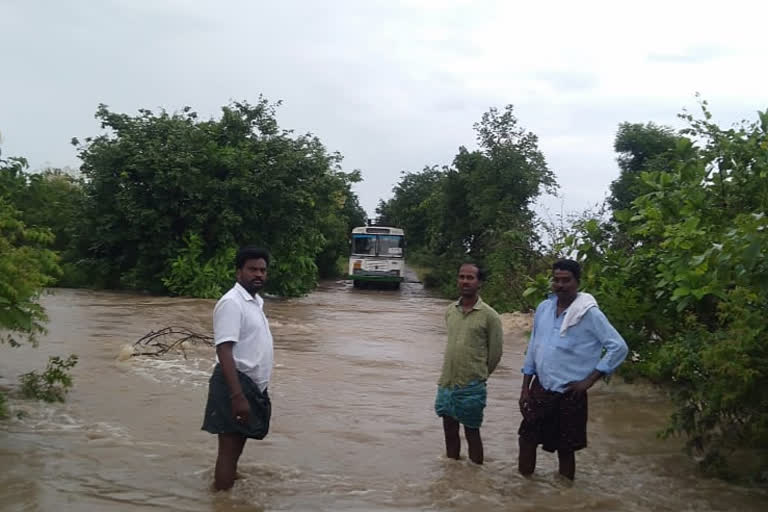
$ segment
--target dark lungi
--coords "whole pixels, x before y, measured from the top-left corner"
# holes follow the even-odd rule
[[[209,381],[209,390],[202,429],[212,434],[231,433],[238,433],[252,439],[263,439],[268,433],[271,414],[271,403],[266,388],[263,393],[256,383],[243,373],[238,370],[238,376],[243,393],[249,404],[250,408],[249,420],[247,424],[238,422],[233,417],[229,387],[226,382],[221,366],[217,364]]]
[[[523,418],[518,433],[522,440],[535,445],[541,444],[543,449],[549,452],[559,450],[564,452],[581,450],[587,446],[587,435],[586,431],[588,408],[587,393],[562,393],[545,390],[540,384],[538,379],[534,379],[531,389],[528,402],[522,406]]]

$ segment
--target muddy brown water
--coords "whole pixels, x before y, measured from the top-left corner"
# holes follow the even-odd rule
[[[115,511],[384,510],[688,511],[723,510],[755,511],[768,509],[767,493],[698,476],[693,462],[680,452],[680,440],[659,440],[656,435],[671,408],[663,397],[651,388],[617,382],[597,385],[590,393],[589,448],[577,454],[577,481],[571,486],[556,477],[556,458],[541,453],[536,475],[528,480],[516,474],[519,373],[526,342],[522,331],[506,332],[503,362],[489,381],[489,396],[483,432],[487,463],[481,467],[444,458],[441,424],[432,409],[444,342],[443,314],[448,302],[428,296],[418,284],[408,283],[399,291],[354,290],[348,281],[328,281],[308,297],[292,300],[267,299],[266,309],[274,334],[276,366],[270,390],[274,405],[272,429],[265,441],[248,441],[240,466],[241,477],[231,492],[214,493],[210,490],[216,446],[214,437],[200,430],[208,377],[215,357],[211,348],[196,348],[158,360],[146,357],[119,360],[121,349],[151,330],[175,324],[210,333],[213,301],[60,289],[42,298],[50,317],[48,334],[41,338],[39,349],[0,347],[0,385],[10,386],[21,373],[43,367],[49,355],[79,354],[80,361],[74,372],[75,385],[66,404],[45,404],[11,399],[14,417],[0,424],[0,511]]]

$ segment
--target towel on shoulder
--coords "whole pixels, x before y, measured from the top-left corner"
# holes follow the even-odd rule
[[[567,329],[577,324],[592,307],[598,307],[596,300],[591,294],[583,292],[579,292],[576,298],[567,309],[566,315],[562,323],[560,330],[560,335],[561,337],[565,336]]]

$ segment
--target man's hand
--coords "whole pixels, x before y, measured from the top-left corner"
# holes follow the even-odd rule
[[[520,396],[519,403],[521,413],[524,419],[529,422],[533,422],[535,419],[535,415],[534,410],[531,406],[530,397],[530,393],[529,389],[523,389]]]
[[[531,375],[524,375],[519,401],[520,411],[524,418],[528,421],[534,421],[534,416],[533,411],[530,405],[530,396],[531,392],[530,389],[533,376]]]
[[[603,374],[601,371],[593,370],[588,377],[584,379],[579,381],[575,381],[568,384],[565,389],[565,393],[573,393],[579,395],[584,393],[594,385],[594,384]]]
[[[217,355],[219,359],[224,377],[230,392],[230,397],[232,408],[232,414],[233,418],[237,423],[244,424],[248,424],[250,409],[248,402],[245,397],[239,381],[237,370],[233,355],[233,350],[234,342],[223,342],[216,346]]]
[[[232,407],[233,417],[236,422],[243,424],[247,424],[249,420],[250,408],[249,404],[242,392],[232,397]]]
[[[592,387],[594,383],[588,378],[583,380],[579,381],[572,382],[568,384],[565,390],[566,393],[582,394]]]
[[[533,375],[524,375],[523,380],[519,402],[521,409],[526,401],[527,402],[530,396],[530,392],[531,384],[533,379]]]
[[[530,396],[530,390],[526,388],[523,388],[520,394],[519,403],[522,407],[525,402],[527,402]]]

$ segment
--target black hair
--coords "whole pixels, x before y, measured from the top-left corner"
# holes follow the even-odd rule
[[[567,271],[571,272],[574,277],[577,281],[580,281],[581,270],[581,266],[577,261],[569,259],[562,259],[555,262],[552,267],[553,272],[556,270],[560,270]]]
[[[464,261],[459,267],[459,271],[462,266],[466,265],[470,265],[474,266],[477,270],[477,277],[479,281],[484,282],[487,277],[487,273],[478,263],[470,261]]]
[[[247,261],[253,259],[264,259],[267,265],[269,265],[270,257],[268,251],[265,249],[253,246],[247,246],[239,249],[235,259],[235,265],[236,269],[242,269]]]

